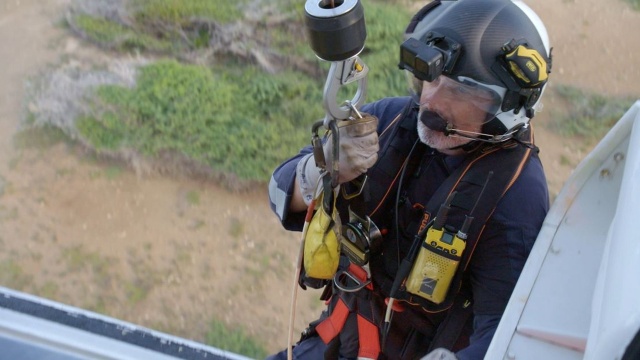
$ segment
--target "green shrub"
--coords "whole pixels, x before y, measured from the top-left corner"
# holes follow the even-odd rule
[[[99,88],[93,102],[93,113],[77,120],[77,127],[80,135],[98,150],[113,150],[135,149],[152,158],[165,151],[175,152],[209,165],[215,170],[235,174],[244,179],[266,181],[275,165],[302,145],[304,129],[297,125],[296,115],[308,118],[303,108],[292,106],[281,112],[275,111],[284,100],[304,102],[303,96],[314,97],[313,81],[298,77],[298,81],[286,81],[293,78],[294,74],[284,74],[284,78],[273,78],[251,69],[237,75],[193,65],[183,65],[169,59],[142,68],[135,89],[112,85],[106,85]]]
[[[134,88],[112,85],[101,86],[92,100],[92,111],[77,119],[76,126],[82,138],[98,150],[113,152],[133,150],[150,157],[171,152],[193,159],[223,173],[233,173],[242,179],[266,181],[274,167],[309,143],[311,124],[325,116],[322,93],[326,77],[317,74],[327,74],[330,63],[316,60],[312,50],[305,39],[303,6],[286,0],[280,0],[279,4],[292,3],[285,7],[289,21],[279,22],[273,32],[275,49],[307,61],[305,66],[317,65],[316,75],[293,71],[281,71],[274,75],[234,58],[218,58],[218,63],[209,68],[166,60],[142,68]],[[241,5],[246,2],[213,2],[206,0],[179,1],[175,0],[134,0],[128,12],[133,16],[135,30],[105,20],[78,16],[76,22],[93,32],[86,31],[97,41],[120,44],[141,49],[162,49],[161,44],[172,43],[173,51],[186,46],[174,30],[187,29],[199,19],[215,19],[219,22],[232,21],[242,16]],[[407,94],[404,76],[397,68],[398,48],[402,40],[402,34],[410,15],[405,8],[384,2],[370,2],[365,5],[368,37],[361,58],[369,66],[367,102],[383,97]],[[350,100],[355,93],[355,83],[342,88],[336,101]],[[190,42],[199,37],[201,44],[207,43],[207,33],[191,29]]]

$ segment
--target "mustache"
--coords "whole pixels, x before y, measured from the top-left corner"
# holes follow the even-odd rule
[[[432,130],[442,132],[447,136],[450,132],[447,126],[447,121],[440,116],[440,115],[435,112],[427,110],[425,110],[420,113],[419,120],[426,126]]]

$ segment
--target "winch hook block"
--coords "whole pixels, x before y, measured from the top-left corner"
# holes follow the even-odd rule
[[[348,120],[354,113],[360,118],[357,108],[363,105],[366,97],[367,79],[368,68],[357,55],[365,48],[366,32],[363,7],[359,0],[307,0],[305,7],[305,20],[311,47],[318,58],[331,62],[323,93],[323,104],[325,111],[325,116],[322,125],[327,129],[337,134],[337,120]],[[337,186],[338,180],[339,138],[335,135],[333,146],[333,169],[324,169],[331,173],[332,185]],[[341,87],[353,82],[357,82],[357,88],[353,99],[339,103],[337,97]],[[318,152],[317,133],[320,126],[316,122],[312,130],[313,136],[316,141],[314,153]],[[324,155],[315,159],[317,163],[324,163]]]
[[[353,110],[362,105],[366,96],[366,76],[368,72],[368,68],[357,55],[363,50],[366,38],[366,31],[363,6],[359,0],[307,0],[305,7],[305,20],[311,47],[316,55],[323,60],[332,62],[326,81],[323,94],[323,103],[326,113],[324,124],[325,128],[330,129],[329,122],[333,120],[345,120],[349,118]],[[339,104],[337,96],[341,87],[355,81],[359,83],[353,99]]]

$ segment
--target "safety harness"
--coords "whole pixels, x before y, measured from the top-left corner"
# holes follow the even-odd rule
[[[375,309],[371,298],[373,287],[370,282],[365,288],[353,293],[338,292],[330,302],[330,315],[316,326],[315,330],[322,339],[329,346],[324,357],[328,359],[338,358],[338,354],[341,345],[345,345],[356,336],[356,329],[351,328],[344,332],[345,326],[349,318],[353,321],[354,314],[357,328],[358,350],[358,359],[377,359],[381,351],[379,330],[378,326],[379,322],[378,314],[381,309]],[[367,281],[367,273],[360,267],[354,264],[349,264],[348,272],[362,282]]]
[[[467,267],[487,221],[491,216],[498,202],[519,176],[534,147],[521,144],[532,144],[532,135],[529,128],[520,133],[520,140],[482,147],[468,156],[439,187],[425,207],[422,220],[415,227],[417,232],[431,220],[446,198],[451,198],[451,209],[448,214],[447,226],[460,228],[465,218],[474,207],[474,220],[468,230],[465,250],[444,301],[438,304],[402,290],[398,294],[399,300],[426,313],[437,314],[439,326],[430,347],[453,347],[460,336],[464,325],[471,316],[471,297],[460,291]],[[374,301],[374,288],[378,288],[376,292],[388,295],[394,279],[386,274],[373,273],[373,281],[360,290],[347,292],[328,286],[323,297],[328,302],[328,315],[317,324],[314,330],[328,346],[325,359],[338,358],[339,346],[358,346],[358,359],[377,359],[381,357],[381,327],[384,302]],[[366,210],[372,216],[381,214],[389,209],[390,200],[397,189],[403,167],[415,167],[421,151],[413,151],[418,139],[416,128],[416,107],[409,103],[405,108],[380,135],[381,160],[367,172],[376,182],[370,182],[366,201],[360,204],[351,199],[350,206]],[[368,272],[351,262],[341,274],[347,273],[362,284],[370,280]],[[372,262],[371,270],[385,268]],[[489,171],[493,173],[491,181],[486,182]],[[372,243],[371,252],[375,253],[377,246]],[[482,201],[477,201],[482,192]],[[346,327],[349,321],[355,322]]]

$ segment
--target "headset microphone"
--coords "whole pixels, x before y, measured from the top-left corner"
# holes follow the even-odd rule
[[[441,132],[446,136],[453,136],[490,143],[497,143],[503,141],[503,137],[499,136],[494,136],[483,133],[463,130],[454,128],[454,127],[436,113],[428,110],[425,110],[420,113],[419,118],[420,121],[431,130]],[[509,132],[507,139],[515,132]],[[466,145],[464,145],[455,147],[451,149],[456,149]]]
[[[442,132],[447,136],[450,134],[450,130],[446,121],[436,113],[431,111],[426,110],[421,112],[420,117],[420,121],[426,126],[432,130]]]
[[[446,136],[456,135],[457,136],[474,140],[476,138],[470,135],[475,133],[473,133],[453,128],[448,122],[435,112],[427,110],[423,110],[420,115],[420,121],[431,130],[441,132]]]

